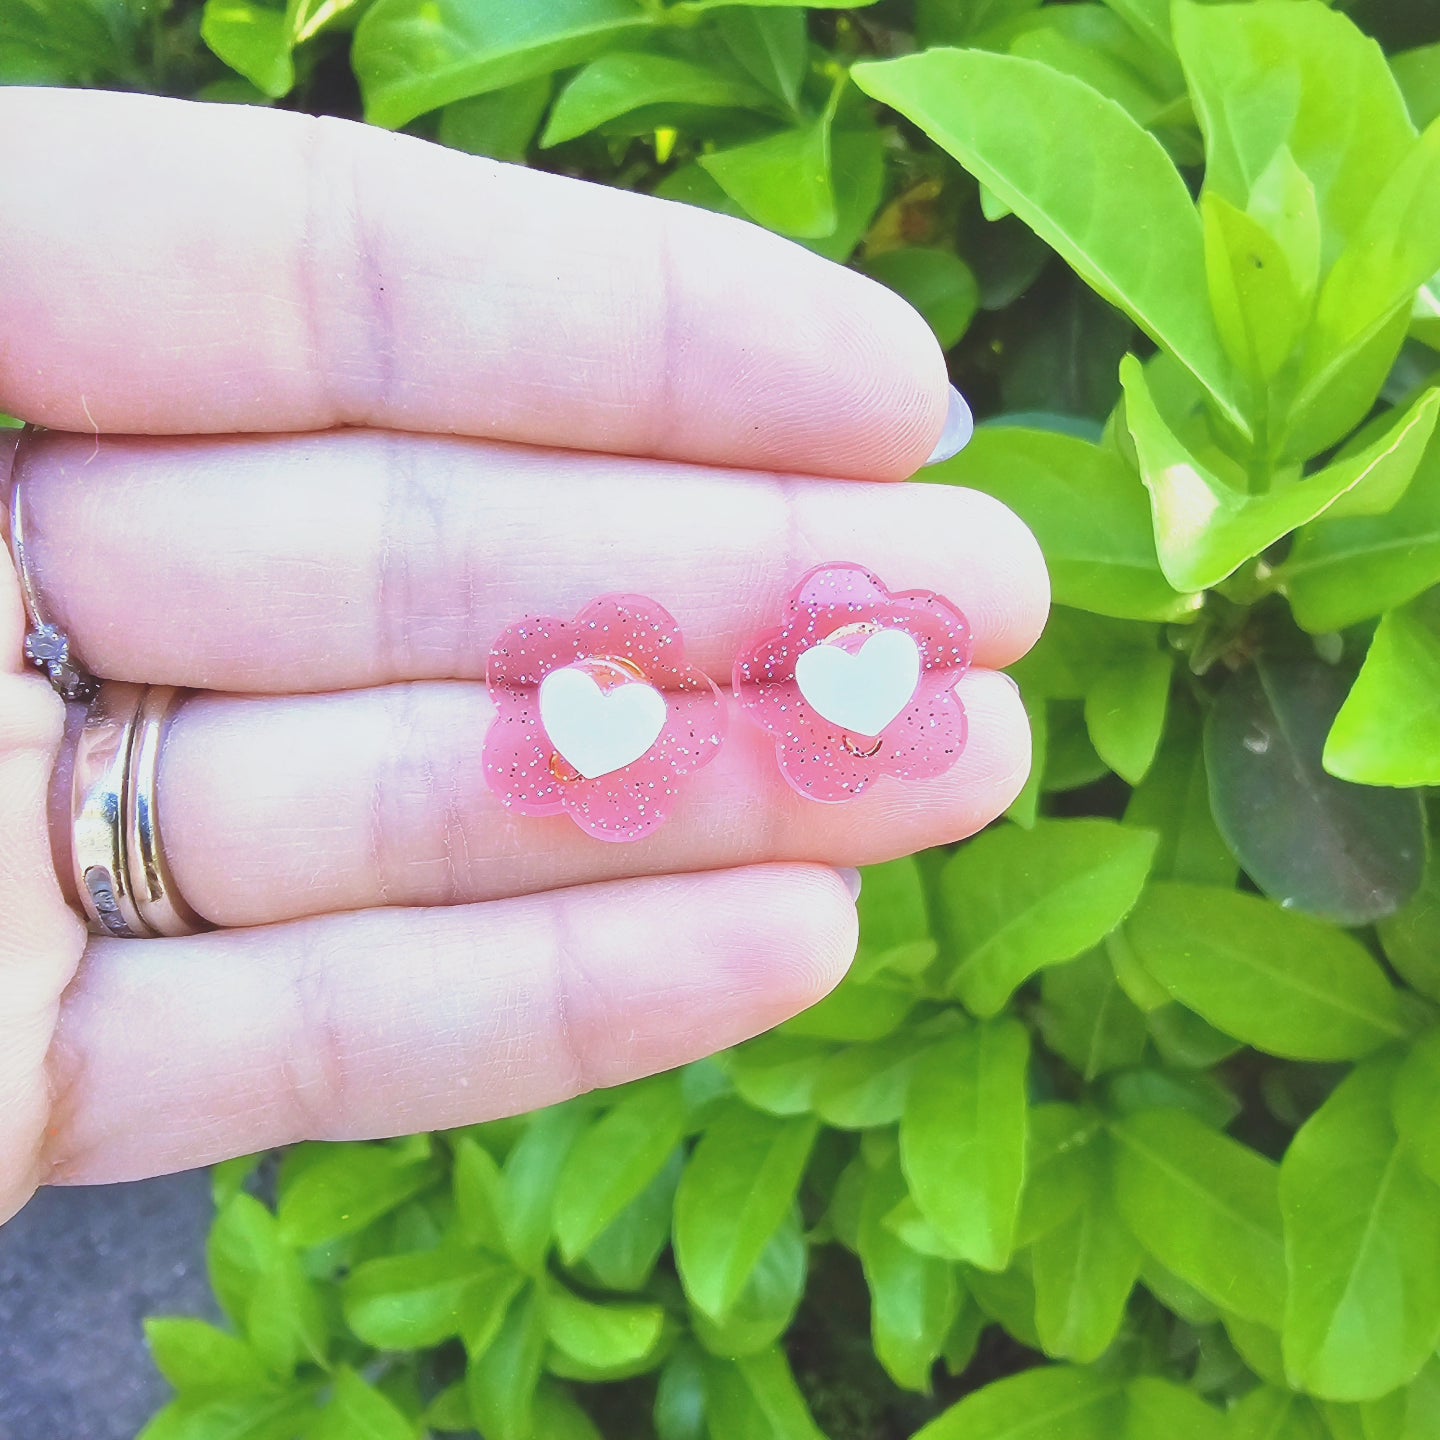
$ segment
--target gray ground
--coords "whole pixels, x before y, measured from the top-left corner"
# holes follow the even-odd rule
[[[155,1314],[215,1315],[204,1270],[203,1245],[211,1214],[207,1173],[193,1173],[128,1185],[44,1191],[0,1232],[0,1440],[131,1440],[168,1395],[167,1388],[149,1361],[140,1328],[143,1317]]]

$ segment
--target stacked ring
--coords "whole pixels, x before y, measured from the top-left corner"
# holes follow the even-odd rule
[[[93,932],[119,938],[151,938],[191,934],[208,927],[179,896],[164,855],[156,799],[157,767],[164,729],[182,693],[174,688],[106,681],[90,704],[76,742],[72,782],[72,863],[76,890]]]
[[[180,897],[164,854],[156,797],[159,760],[165,728],[185,692],[173,687],[96,680],[72,653],[68,635],[45,614],[29,563],[21,502],[21,455],[16,450],[9,502],[9,540],[30,628],[23,647],[27,659],[46,674],[53,688],[67,701],[87,703],[74,754],[71,799],[71,861],[78,898],[94,933],[122,938],[150,938],[191,934],[209,927]]]

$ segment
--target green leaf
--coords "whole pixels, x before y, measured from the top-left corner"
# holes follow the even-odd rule
[[[1254,1390],[1240,1400],[1230,1411],[1231,1440],[1331,1440],[1330,1433],[1309,1399],[1291,1392],[1266,1385]]]
[[[1036,1294],[1036,1326],[1046,1354],[1089,1364],[1100,1357],[1111,1345],[1119,1331],[1128,1299],[1140,1272],[1142,1249],[1119,1213],[1111,1186],[1109,1144],[1102,1136],[1084,1150],[1079,1176],[1080,1204],[1067,1219],[1036,1242],[1030,1254]]]
[[[239,1337],[194,1318],[151,1318],[144,1321],[145,1337],[157,1369],[177,1392],[189,1398],[210,1398],[217,1395],[258,1393],[274,1386],[255,1350]]]
[[[507,1253],[501,1216],[503,1180],[499,1167],[489,1152],[471,1135],[461,1135],[453,1144],[454,1161],[452,1174],[457,1230],[464,1245],[485,1250],[498,1257]]]
[[[1302,1060],[1354,1059],[1408,1034],[1397,992],[1362,945],[1341,930],[1237,891],[1173,883],[1154,883],[1126,922],[1126,935],[1147,971],[1183,1004],[1226,1033],[1269,1053]]]
[[[578,1137],[561,1170],[554,1201],[554,1230],[562,1257],[573,1263],[657,1177],[682,1139],[685,1126],[685,1108],[677,1078],[670,1077],[622,1096],[615,1105]]]
[[[917,245],[883,252],[867,259],[864,266],[865,273],[902,296],[926,319],[942,349],[950,349],[964,335],[976,313],[979,301],[978,284],[969,266],[951,251]]]
[[[988,1385],[964,1399],[917,1432],[912,1440],[1039,1440],[1053,1436],[1068,1440],[1117,1440],[1123,1433],[1126,1404],[1123,1382],[1089,1369],[1055,1366],[1032,1369]]]
[[[1015,21],[1040,7],[1040,0],[917,0],[915,21],[916,39],[922,47],[964,44],[989,32],[1008,33],[1008,22]]]
[[[346,1323],[358,1338],[380,1350],[421,1350],[472,1329],[474,1307],[501,1308],[519,1291],[523,1277],[508,1264],[476,1252],[444,1248],[408,1254],[383,1255],[359,1264],[344,1283],[340,1293]]]
[[[1102,440],[1106,420],[1115,407],[1117,370],[1121,357],[1137,343],[1137,329],[1127,316],[1072,277],[1054,269],[1056,279],[1046,286],[1045,298],[1014,305],[1006,314],[1005,361],[999,372],[1001,414],[986,422],[988,426],[1027,428],[1064,434],[1094,445]],[[977,264],[996,264],[976,242],[1002,226],[989,227],[967,246]],[[993,277],[985,277],[983,305],[987,310],[995,306]],[[1049,254],[1041,242],[1022,229],[1044,257]],[[1135,489],[1133,470],[1129,477],[1131,491]]]
[[[297,1254],[282,1242],[274,1215],[247,1192],[234,1194],[218,1213],[207,1242],[207,1256],[212,1286],[223,1309],[273,1372],[288,1376],[302,1359],[324,1360],[329,1334],[316,1289],[302,1268]]]
[[[814,1422],[783,1352],[778,1347],[732,1361],[709,1359],[704,1370],[706,1403],[711,1435],[743,1437],[747,1440],[826,1440]]]
[[[542,1440],[604,1440],[601,1432],[585,1411],[564,1387],[542,1381],[536,1392],[534,1408],[534,1434]]]
[[[692,1311],[690,1319],[696,1337],[711,1354],[730,1359],[761,1352],[778,1341],[792,1321],[804,1295],[808,1266],[808,1248],[798,1211],[793,1209],[771,1238],[723,1323],[712,1322],[702,1311]]]
[[[875,1354],[893,1381],[903,1388],[929,1394],[933,1366],[944,1350],[947,1338],[965,1299],[954,1263],[911,1250],[885,1223],[885,1218],[907,1194],[904,1178],[894,1161],[870,1173],[861,1210],[857,1246],[871,1297],[871,1335]]]
[[[675,1201],[674,1242],[678,1270],[692,1304],[719,1322],[739,1296],[765,1248],[792,1206],[818,1128],[807,1118],[779,1119],[761,1114],[734,1102],[713,1119],[686,1166]]]
[[[1087,729],[1097,752],[1115,772],[1132,785],[1139,783],[1150,770],[1164,730],[1173,668],[1172,656],[1159,650],[1138,652],[1102,674],[1086,694],[1084,711]]]
[[[1416,1042],[1405,1059],[1399,1073],[1393,1098],[1394,1118],[1398,1132],[1415,1163],[1435,1184],[1440,1185],[1440,1107],[1436,1104],[1440,1095],[1440,1031],[1432,1030]]]
[[[1105,1090],[1108,1107],[1118,1117],[1156,1109],[1179,1109],[1191,1113],[1214,1129],[1222,1129],[1233,1122],[1242,1109],[1241,1103],[1221,1079],[1211,1074],[1178,1072],[1168,1069],[1141,1067],[1111,1076]]]
[[[1317,661],[1262,659],[1227,680],[1211,708],[1204,739],[1213,813],[1220,830],[1247,873],[1267,896],[1283,905],[1350,925],[1370,922],[1400,909],[1419,886],[1425,860],[1425,835],[1419,799],[1414,792],[1356,786],[1326,774],[1321,761],[1325,739],[1347,693],[1345,676]]]
[[[201,36],[213,52],[232,69],[245,77],[267,96],[277,100],[290,92],[295,82],[293,51],[295,40],[287,11],[256,3],[252,0],[205,0],[201,23]]]
[[[843,127],[837,123],[831,138],[830,168],[835,197],[837,219],[833,229],[821,237],[797,237],[802,245],[821,257],[840,263],[848,261],[870,227],[884,195],[886,179],[886,147],[884,135],[868,117],[858,124],[855,116],[847,116]]]
[[[1440,581],[1440,443],[1432,443],[1425,451],[1408,486],[1389,513],[1320,520],[1303,527],[1275,578],[1288,595],[1298,623],[1313,634],[1339,630],[1410,600]]]
[[[934,959],[937,953],[920,868],[911,856],[864,868],[862,890],[856,905],[860,921],[860,938],[857,956],[850,972],[851,981],[873,977],[885,970],[909,976],[921,973]]]
[[[303,1146],[289,1152],[282,1169],[277,1210],[280,1237],[286,1244],[304,1249],[359,1232],[415,1195],[432,1182],[436,1172],[425,1155],[383,1145],[348,1143]]]
[[[60,3],[9,5],[0,8],[0,83],[32,85],[97,85],[108,79],[121,79],[137,89],[153,83],[137,59],[141,11],[112,0],[64,0]]]
[[[1440,588],[1384,615],[1377,629],[1366,660],[1329,733],[1322,758],[1326,770],[1339,778],[1363,785],[1408,786],[1440,785]]]
[[[829,1125],[842,1129],[864,1129],[897,1122],[901,1116],[918,1053],[915,1036],[908,1030],[873,1044],[850,1047],[834,1054],[821,1066],[815,1080],[813,1100],[815,1113]]]
[[[1215,825],[1210,804],[1209,780],[1205,762],[1202,727],[1196,706],[1186,697],[1177,695],[1169,706],[1167,727],[1154,764],[1132,795],[1125,812],[1125,822],[1158,833],[1159,841],[1150,872],[1154,878],[1231,885],[1238,866]],[[1122,985],[1127,981],[1116,962]],[[1132,989],[1130,998],[1142,1003]]]
[[[1155,1048],[1166,1065],[1173,1069],[1199,1071],[1207,1070],[1219,1065],[1242,1048],[1241,1043],[1217,1029],[1191,1010],[1178,1003],[1171,1003],[1148,1013],[1146,1019]]]
[[[424,1421],[429,1429],[447,1433],[460,1431],[468,1432],[474,1429],[463,1380],[449,1385],[438,1393],[425,1409]]]
[[[917,1063],[900,1129],[900,1150],[904,1171],[915,1203],[955,1254],[991,1271],[1004,1269],[1012,1255],[1024,1177],[1028,1115],[1026,1089],[1029,1054],[1029,1033],[1013,1019],[1002,1019],[973,1027],[930,1048]]]
[[[1290,356],[1306,319],[1305,298],[1297,285],[1284,249],[1262,224],[1213,190],[1202,193],[1200,208],[1204,232],[1206,269],[1211,303],[1222,340],[1232,361],[1258,385],[1271,381]]]
[[[1120,18],[1093,3],[1080,6],[1053,6],[1041,11],[1029,24],[1019,28],[1008,48],[1010,53],[1033,58],[1078,79],[1119,104],[1142,126],[1159,125],[1165,114],[1184,94],[1177,65],[1156,65],[1154,54]]]
[[[680,57],[642,52],[612,51],[590,62],[563,88],[552,109],[540,146],[546,149],[587,133],[641,108],[660,105],[765,111],[768,97],[742,78]]]
[[[314,1416],[315,1397],[312,1388],[282,1393],[219,1397],[201,1400],[181,1399],[164,1408],[142,1431],[139,1440],[297,1440]]]
[[[1379,924],[1379,936],[1387,958],[1407,983],[1431,1000],[1440,1001],[1440,858],[1432,853],[1421,888],[1406,907]]]
[[[306,1440],[415,1440],[419,1429],[387,1397],[349,1369],[343,1368],[336,1374],[331,1396],[318,1421],[307,1432]]]
[[[1127,1388],[1127,1425],[1124,1433],[1127,1440],[1149,1440],[1162,1436],[1175,1440],[1230,1440],[1227,1419],[1199,1398],[1194,1391],[1152,1376],[1142,1376],[1132,1380]]]
[[[1412,122],[1422,130],[1440,115],[1440,43],[1422,46],[1389,56],[1390,67],[1405,100]]]
[[[1398,1061],[1384,1058],[1358,1067],[1295,1136],[1281,1167],[1280,1197],[1284,1218],[1290,1284],[1283,1335],[1286,1368],[1294,1386],[1327,1399],[1353,1401],[1374,1399],[1414,1379],[1440,1342],[1440,1190],[1420,1173],[1397,1138],[1390,1115]]]
[[[727,1066],[737,1094],[756,1109],[781,1116],[807,1113],[812,1107],[812,1093],[822,1064],[833,1052],[833,1045],[827,1041],[781,1033],[760,1036],[727,1056]]]
[[[1316,307],[1297,408],[1303,406],[1308,394],[1320,393],[1336,370],[1377,335],[1399,313],[1408,313],[1416,293],[1440,267],[1440,125],[1434,122],[1393,168],[1376,168],[1371,177],[1383,177],[1359,227],[1324,282]]]
[[[466,98],[445,106],[441,112],[437,139],[444,145],[472,154],[486,156],[509,163],[523,162],[550,101],[552,86],[550,76],[542,75],[505,88]]]
[[[1147,1256],[1142,1265],[1141,1282],[1164,1306],[1191,1326],[1198,1329],[1220,1324],[1222,1314],[1217,1307],[1186,1282],[1169,1271],[1151,1256]]]
[[[869,983],[856,976],[839,986],[817,1004],[785,1023],[784,1032],[787,1036],[839,1042],[860,1042],[884,1038],[899,1029],[918,1001],[915,982],[895,975],[882,973]],[[863,947],[857,965],[865,963]],[[925,942],[933,953],[934,941]]]
[[[694,1345],[681,1344],[672,1354],[661,1373],[656,1392],[653,1419],[658,1440],[708,1440],[709,1433],[705,1423],[705,1361]]]
[[[1440,1435],[1440,1360],[1432,1358],[1413,1383],[1382,1398],[1358,1407],[1365,1440],[1436,1440]],[[1338,1407],[1326,1407],[1332,1411]]]
[[[1174,37],[1206,143],[1206,185],[1243,210],[1255,185],[1284,146],[1315,186],[1328,262],[1357,235],[1376,192],[1376,176],[1387,176],[1413,146],[1414,131],[1381,49],[1346,18],[1317,4],[1267,4],[1211,7],[1180,3],[1174,9]]]
[[[793,113],[798,109],[800,89],[806,71],[809,47],[805,12],[798,7],[767,9],[736,7],[721,10],[716,19],[716,32],[745,71],[760,85],[783,101]]]
[[[1151,494],[1155,539],[1161,568],[1174,588],[1193,592],[1219,584],[1245,562],[1331,506],[1343,494],[1363,484],[1391,484],[1395,472],[1413,473],[1435,426],[1440,391],[1429,392],[1417,402],[1404,422],[1359,453],[1333,463],[1314,475],[1280,484],[1266,494],[1246,495],[1196,460],[1162,416],[1139,361],[1129,355],[1121,365],[1126,425],[1136,450],[1143,480]]]
[[[963,1279],[978,1307],[987,1319],[999,1324],[1013,1339],[1026,1348],[1038,1352],[1042,1346],[1034,1324],[1036,1298],[1027,1257],[1002,1272],[994,1273],[975,1268],[962,1269]]]
[[[807,124],[724,150],[702,154],[700,164],[752,219],[769,229],[794,237],[822,238],[834,232],[839,221],[831,166],[831,134],[833,110],[828,110]]]
[[[584,1300],[558,1285],[548,1293],[545,1308],[545,1321],[551,1341],[568,1356],[591,1370],[633,1374],[634,1367],[656,1352],[665,1329],[665,1312],[659,1305],[623,1303],[595,1304]]]
[[[1206,299],[1201,225],[1184,183],[1161,145],[1116,104],[1081,82],[1037,61],[982,51],[935,50],[898,59],[857,65],[851,73],[859,87],[914,121],[1056,250],[1101,295],[1117,305],[1191,371],[1243,431],[1246,427],[1236,396],[1236,377],[1223,351]]]
[[[1094,946],[1123,919],[1139,897],[1156,843],[1156,835],[1101,819],[1040,820],[1028,832],[1011,824],[992,829],[962,848],[942,869],[940,899],[958,959],[950,985],[972,1011],[981,1015],[996,1015],[1019,985],[1045,966],[1059,964]]]
[[[1085,1197],[1091,1166],[1088,1151],[1100,1130],[1100,1122],[1093,1111],[1066,1103],[1056,1102],[1034,1106],[1029,1112],[1025,1183],[1016,1235],[1017,1246],[1025,1247],[1056,1229],[1074,1214]]]
[[[956,457],[924,472],[924,479],[982,490],[1013,509],[1034,532],[1044,554],[1056,603],[1123,619],[1172,620],[1190,613],[1200,604],[1199,596],[1178,594],[1160,571],[1145,493],[1133,470],[1107,449],[1063,434],[985,425]]]
[[[1028,695],[1022,690],[1022,701],[1030,731],[1031,745],[1031,767],[1023,786],[1004,814],[1004,818],[1011,820],[1023,829],[1032,830],[1038,819],[1049,755],[1049,708],[1044,699]]]
[[[1071,1065],[1088,1083],[1107,1071],[1139,1063],[1148,1039],[1145,1018],[1121,988],[1105,951],[1096,949],[1077,959],[1047,971],[1042,979],[1040,1025],[1048,1047]]]
[[[363,93],[367,120],[387,128],[398,128],[422,114],[467,97],[507,87],[582,62],[652,26],[654,17],[633,0],[549,0],[543,5],[515,4],[510,0],[377,0],[356,28],[351,61]]]
[[[1187,1112],[1169,1109],[1142,1112],[1114,1122],[1116,1195],[1122,1215],[1145,1249],[1170,1271],[1214,1303],[1251,1320],[1278,1328],[1284,1303],[1286,1278],[1275,1165]]]
[[[553,1235],[553,1215],[559,1183],[572,1150],[588,1118],[582,1107],[571,1104],[552,1107],[529,1119],[523,1135],[505,1160],[500,1200],[500,1216],[508,1251],[518,1267],[532,1275],[541,1271]]]
[[[542,1298],[532,1285],[514,1301],[494,1337],[482,1348],[467,1342],[469,1361],[466,1372],[466,1392],[478,1430],[489,1440],[532,1440],[536,1435],[534,1419],[536,1390],[542,1370],[546,1340]]]
[[[790,8],[800,4],[802,0],[671,0],[664,7],[667,13],[688,16],[704,15],[711,11],[728,9],[737,5],[760,8]],[[807,8],[820,10],[835,9],[858,9],[877,2],[875,0],[805,0]]]
[[[586,1250],[580,1266],[585,1276],[604,1288],[619,1291],[637,1291],[646,1285],[662,1252],[668,1247],[671,1233],[674,1197],[683,1169],[682,1154],[678,1150],[672,1153],[665,1166],[640,1195],[630,1202],[607,1228]]]

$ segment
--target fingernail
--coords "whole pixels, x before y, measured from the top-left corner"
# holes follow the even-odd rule
[[[970,408],[960,392],[952,385],[949,390],[949,400],[945,424],[938,442],[933,452],[927,460],[925,466],[933,465],[949,459],[960,452],[969,442],[973,435],[974,423]]]
[[[853,902],[857,900],[861,892],[862,882],[861,875],[858,869],[847,867],[840,867],[835,871],[845,885]]]
[[[1005,672],[998,672],[1001,679],[1007,683],[1017,695],[1021,694],[1020,686],[1014,678]]]

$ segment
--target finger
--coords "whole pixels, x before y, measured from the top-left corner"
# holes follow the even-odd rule
[[[561,446],[879,479],[907,475],[925,461],[943,430],[948,392],[942,356],[924,321],[888,290],[751,225],[688,207],[481,159],[358,124],[251,107],[194,105],[148,96],[10,88],[0,92],[0,133],[27,137],[0,153],[0,303],[8,339],[0,354],[0,407],[57,429],[165,433],[307,430],[355,424],[489,436]]]
[[[473,907],[363,913],[169,941],[93,941],[64,1009],[54,1060],[57,1104],[49,1158],[52,1180],[71,1184],[121,1180],[179,1169],[302,1139],[348,1139],[448,1127],[520,1112],[691,1061],[769,1027],[822,997],[839,979],[855,953],[856,915],[841,877],[816,867],[770,866],[701,875],[621,882]]]
[[[724,676],[749,633],[776,622],[786,595],[806,569],[828,560],[861,560],[895,589],[931,588],[949,597],[970,619],[979,664],[1004,666],[1030,647],[1044,623],[1049,590],[1040,549],[1012,512],[982,494],[944,486],[855,485],[450,439],[345,433],[253,441],[94,440],[75,436],[39,436],[21,452],[29,547],[48,602],[91,669],[112,677],[241,690],[315,690],[423,678],[483,676],[490,642],[526,612],[570,615],[604,592],[646,593],[675,614],[695,662]]]
[[[851,802],[828,806],[805,800],[783,783],[770,737],[737,720],[716,760],[687,781],[675,814],[654,836],[626,845],[597,844],[564,817],[537,819],[510,815],[484,785],[480,744],[493,711],[481,686],[432,683],[293,700],[196,697],[181,710],[166,745],[158,783],[168,851],[178,889],[201,914],[224,925],[250,925],[314,913],[388,905],[447,904],[483,900],[617,876],[708,869],[765,861],[805,860],[845,866],[874,863],[971,834],[1004,810],[1023,784],[1031,756],[1025,714],[1013,685],[993,672],[971,672],[958,687],[970,727],[965,753],[947,775],[925,782],[881,781]]]
[[[59,1009],[60,996],[74,973],[84,941],[84,927],[64,902],[56,880],[46,828],[46,791],[64,725],[64,705],[39,675],[23,669],[20,656],[26,626],[8,550],[0,546],[0,838],[0,1087],[0,1224],[18,1210],[40,1181],[38,1158],[50,1106],[45,1061]],[[8,466],[8,448],[0,438],[0,475]]]

